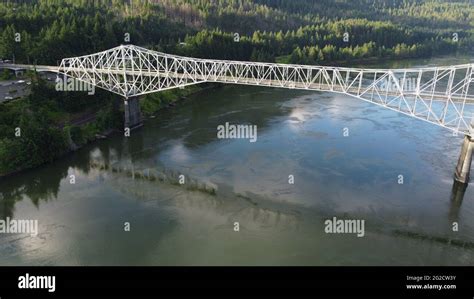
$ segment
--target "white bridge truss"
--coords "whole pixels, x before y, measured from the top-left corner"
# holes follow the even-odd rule
[[[474,64],[404,69],[373,69],[283,64],[221,60],[191,58],[162,53],[131,45],[123,45],[103,52],[77,57],[63,59],[57,72],[128,98],[169,89],[207,82],[214,82],[335,92],[350,95],[360,99],[449,129],[456,132],[474,137],[474,132],[472,127],[474,116]]]

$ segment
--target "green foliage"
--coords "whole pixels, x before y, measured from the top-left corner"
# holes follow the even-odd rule
[[[3,69],[3,70],[0,74],[0,80],[9,80],[13,78],[13,76],[12,72],[7,69]]]
[[[69,132],[71,139],[76,145],[81,145],[85,143],[86,141],[82,130],[81,127],[77,126],[72,126],[71,128],[70,126]]]
[[[154,114],[161,109],[171,103],[179,99],[181,93],[179,89],[174,90],[164,91],[163,92],[150,94],[146,95],[140,102],[140,108],[142,112],[145,116]]]
[[[115,109],[112,103],[110,103],[100,110],[98,112],[96,115],[96,119],[94,123],[96,127],[99,131],[103,131],[108,129],[122,127],[123,125],[123,114],[119,111]]]
[[[148,94],[140,100],[140,107],[142,114],[146,116],[153,115],[161,109],[178,100],[194,92],[200,88],[195,86],[189,86],[184,89],[178,89],[168,90],[157,93]]]
[[[160,109],[161,109],[162,105],[160,93],[152,93],[154,94],[149,94],[145,96],[141,101],[140,99],[140,107],[142,114],[146,116],[151,115],[155,113]]]
[[[214,5],[206,5],[199,1],[166,1],[163,5],[181,5],[185,2],[213,20],[211,28],[205,28],[193,35],[187,35],[181,45],[168,49],[179,54],[205,58],[232,59],[274,62],[276,57],[280,57],[279,62],[314,64],[385,57],[390,58],[428,57],[434,54],[439,55],[464,50],[472,51],[474,43],[473,25],[474,7],[463,1],[448,4],[441,1],[414,2],[398,1],[341,0],[336,2],[327,0],[319,1],[304,0],[288,1],[279,0],[257,1],[244,0],[240,1],[220,0]],[[255,20],[251,30],[248,31],[244,20],[251,15],[257,17],[261,21]],[[292,21],[282,25],[278,20],[283,16]],[[232,32],[239,32],[239,41],[235,42]],[[271,24],[264,24],[267,19],[277,20]],[[423,11],[424,15],[417,15],[416,11]],[[455,32],[458,37],[458,42],[453,39]],[[448,16],[449,21],[440,21]],[[230,18],[232,14],[239,18]],[[439,21],[434,24],[432,18]],[[343,34],[348,34],[346,41]]]
[[[95,139],[95,135],[101,132],[97,127],[96,125],[92,123],[88,123],[82,127],[81,128],[83,136],[86,141],[87,142],[91,141]]]
[[[114,96],[108,93],[100,93],[90,96],[83,92],[58,92],[49,84],[36,74],[31,74],[32,83],[30,95],[24,100],[1,104],[0,108],[0,175],[38,166],[42,164],[51,162],[70,150],[70,139],[77,145],[82,145],[91,140],[95,139],[95,135],[106,129],[120,126],[122,115],[113,109]],[[74,123],[82,120],[73,114],[68,110],[79,112],[78,116],[84,115],[89,116],[95,114],[95,121],[90,121],[83,127],[76,125],[62,127],[71,119]],[[70,101],[81,101],[82,107],[73,105]],[[15,128],[20,128],[21,136],[15,136]]]
[[[58,128],[50,127],[45,119],[37,118],[30,114],[26,114],[21,116],[19,127],[21,130],[21,136],[18,137],[4,138],[0,141],[0,174],[16,171],[26,168],[30,168],[53,161],[63,154],[67,149],[67,145],[64,137],[62,133]]]
[[[0,4],[0,57],[41,64],[56,64],[61,58],[89,53],[113,47],[124,41],[124,32],[130,33],[130,42],[168,52],[209,58],[269,61],[273,62],[277,56],[293,55],[292,62],[318,63],[322,61],[361,59],[372,57],[428,57],[434,53],[441,54],[462,50],[472,50],[474,43],[474,7],[469,0],[448,1],[444,0],[411,1],[403,0],[232,0],[217,0],[213,1],[193,0],[134,1],[116,0],[91,1],[57,0],[43,1],[30,0],[26,1],[10,1]],[[21,33],[21,43],[14,42],[14,33]],[[453,33],[458,35],[459,41],[453,42]],[[235,33],[239,33],[239,41],[235,41]],[[345,33],[349,33],[347,42],[343,38]]]
[[[131,37],[131,42],[150,43],[160,39],[177,38],[180,34],[184,35],[190,31],[181,26],[171,23],[158,11],[158,7],[134,1],[134,12],[130,12],[124,1],[92,1],[58,0],[47,1],[31,0],[27,1],[8,1],[0,4],[0,58],[15,59],[20,62],[55,64],[64,57],[93,52],[116,46],[124,40],[124,32],[128,32]],[[21,42],[14,41],[15,33],[21,33]]]

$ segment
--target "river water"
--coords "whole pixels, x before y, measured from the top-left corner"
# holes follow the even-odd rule
[[[474,186],[469,186],[463,195],[461,191],[453,192],[453,173],[460,150],[462,136],[454,136],[449,130],[384,109],[348,96],[328,93],[227,85],[191,96],[171,109],[163,110],[128,138],[116,135],[88,146],[56,162],[0,181],[1,218],[38,220],[39,232],[36,237],[22,234],[0,234],[0,265],[474,265]],[[217,127],[226,123],[258,125],[258,141],[253,143],[246,139],[216,139]],[[360,219],[365,221],[364,237],[353,234],[326,234],[324,221],[335,217],[342,219]],[[403,62],[404,65],[441,65],[455,62],[446,58],[426,61]],[[184,176],[186,184],[179,184],[180,175]],[[288,182],[290,174],[294,177],[294,185]],[[453,222],[458,223],[458,231],[453,231]],[[237,221],[240,231],[234,230]]]

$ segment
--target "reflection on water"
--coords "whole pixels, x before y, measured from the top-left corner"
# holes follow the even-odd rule
[[[455,222],[459,221],[459,214],[462,203],[466,192],[467,186],[466,184],[462,184],[456,181],[453,182],[451,197],[450,199],[451,203],[449,213],[449,219],[451,222]]]
[[[453,184],[452,176],[462,140],[441,128],[344,96],[325,93],[250,87],[227,86],[195,96],[158,115],[130,137],[115,136],[84,148],[60,161],[0,181],[0,216],[22,219],[38,219],[40,232],[37,238],[18,235],[0,235],[0,265],[349,265],[472,265],[474,260],[474,188]],[[258,142],[250,143],[246,140],[217,140],[216,127],[226,122],[258,125]],[[353,235],[324,234],[324,220],[333,217],[365,220],[366,236],[360,239]],[[130,222],[131,232],[124,232],[124,222]],[[185,175],[186,184],[179,185],[178,176]],[[452,230],[454,220],[460,225],[458,233]],[[234,222],[240,222],[240,232],[234,232]],[[295,184],[288,184],[288,175],[294,175]],[[70,175],[76,175],[76,184],[70,184]],[[400,174],[404,177],[403,185],[398,182]]]

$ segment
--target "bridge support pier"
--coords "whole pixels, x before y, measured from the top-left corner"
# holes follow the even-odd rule
[[[139,127],[143,125],[143,121],[140,108],[139,102],[139,98],[137,97],[129,97],[131,98],[126,98],[124,101],[124,105],[125,119],[124,124],[125,128],[129,128],[131,130]]]
[[[461,152],[456,169],[454,177],[456,181],[465,184],[469,183],[469,178],[472,158],[474,147],[474,140],[471,136],[465,135],[462,147]]]
[[[461,207],[467,187],[469,185],[454,180],[450,201],[449,215],[449,219],[450,223],[459,221],[459,216]]]

